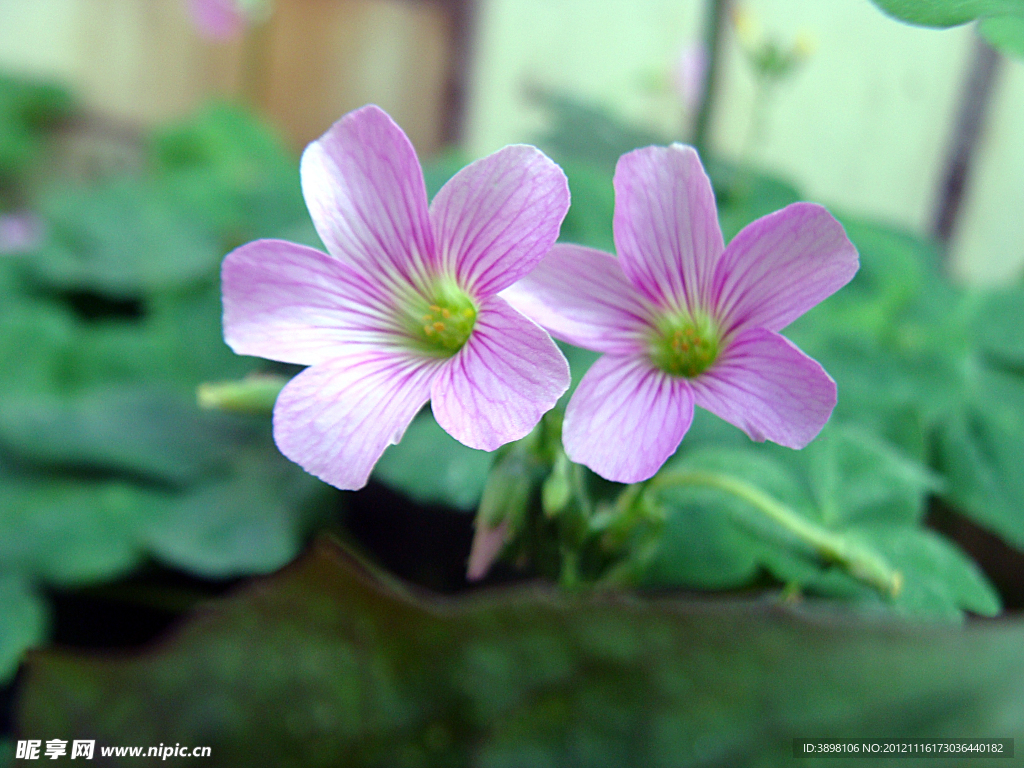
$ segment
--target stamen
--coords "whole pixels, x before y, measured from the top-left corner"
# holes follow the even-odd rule
[[[649,355],[653,364],[667,373],[688,378],[696,377],[710,367],[718,356],[720,340],[717,327],[709,317],[700,313],[693,316],[684,313],[665,317],[653,329],[649,342]]]
[[[410,323],[407,327],[414,346],[420,351],[431,355],[447,357],[456,353],[467,341],[475,326],[477,309],[470,297],[452,281],[437,281],[428,292],[429,299],[424,299],[421,294],[408,297],[409,318],[419,318],[419,322]]]

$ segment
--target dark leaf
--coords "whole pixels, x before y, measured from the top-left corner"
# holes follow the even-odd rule
[[[54,650],[31,655],[18,718],[21,738],[94,738],[98,745],[175,743],[211,746],[210,765],[294,766],[561,765],[614,766],[789,765],[794,734],[854,738],[882,732],[889,738],[1024,734],[1024,655],[1024,626],[1006,622],[961,630],[842,615],[811,606],[795,610],[742,601],[703,602],[606,596],[570,598],[528,591],[441,603],[417,600],[362,571],[332,543],[322,542],[299,565],[228,600],[194,620],[160,648],[129,658],[93,658]],[[960,765],[959,760],[938,758],[934,766]]]

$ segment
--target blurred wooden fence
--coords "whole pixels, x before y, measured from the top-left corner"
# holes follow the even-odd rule
[[[193,28],[185,0],[9,0],[0,0],[0,61],[6,66],[69,79],[91,108],[104,117],[131,124],[147,125],[184,115],[214,95],[232,95],[252,102],[275,122],[297,150],[316,137],[344,112],[370,102],[378,103],[401,124],[422,154],[458,137],[468,34],[469,0],[275,0],[269,21],[226,43],[206,40]],[[23,37],[34,33],[42,38],[33,45]]]

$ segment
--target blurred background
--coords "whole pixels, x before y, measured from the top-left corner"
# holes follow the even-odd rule
[[[677,457],[686,466],[715,461],[830,531],[874,546],[905,578],[900,594],[881,594],[795,546],[734,500],[679,493],[651,531],[650,519],[591,536],[595,583],[623,563],[621,580],[605,583],[766,599],[722,636],[739,639],[720,654],[719,612],[665,625],[685,653],[709,653],[706,678],[691,703],[678,652],[647,660],[610,651],[606,686],[599,672],[585,681],[613,721],[647,721],[648,685],[674,686],[665,704],[673,727],[701,759],[739,741],[755,755],[762,711],[756,697],[787,699],[777,754],[787,754],[792,723],[896,724],[910,735],[920,723],[1022,727],[1019,626],[981,619],[1024,608],[1024,57],[1003,55],[982,42],[974,24],[937,30],[903,24],[885,15],[870,0],[0,0],[0,766],[10,755],[14,723],[56,735],[57,723],[140,739],[168,739],[147,695],[171,697],[167,710],[247,756],[249,735],[264,728],[290,749],[294,679],[279,676],[281,646],[309,652],[292,666],[314,681],[297,698],[353,725],[365,764],[428,765],[433,751],[476,749],[488,731],[491,706],[542,743],[550,722],[570,722],[528,687],[546,685],[557,650],[604,671],[600,648],[556,617],[528,632],[487,639],[504,617],[423,632],[457,656],[439,654],[404,692],[411,706],[387,698],[405,683],[382,674],[379,721],[345,709],[364,688],[308,693],[328,680],[356,686],[347,664],[368,669],[382,659],[417,659],[422,649],[400,645],[421,633],[403,598],[367,592],[357,565],[323,547],[267,584],[268,599],[230,598],[235,607],[196,630],[191,616],[252,576],[265,576],[292,562],[318,531],[328,530],[388,572],[436,592],[470,587],[464,576],[474,517],[489,477],[523,490],[515,511],[535,526],[538,553],[522,572],[557,579],[557,521],[542,510],[542,484],[558,473],[555,456],[524,441],[497,457],[465,448],[444,434],[427,411],[388,449],[365,492],[342,494],[282,459],[271,439],[266,403],[205,410],[196,404],[198,387],[259,374],[286,377],[298,368],[235,356],[222,342],[219,263],[230,249],[262,236],[320,245],[299,194],[298,154],[344,113],[373,101],[392,115],[420,152],[430,195],[464,164],[510,143],[537,143],[567,170],[574,203],[561,231],[563,239],[611,250],[612,176],[615,159],[643,144],[692,141],[702,149],[727,240],[751,220],[803,198],[829,205],[861,252],[862,271],[844,290],[786,331],[836,378],[841,396],[831,424],[806,452],[753,444],[736,430],[700,412]],[[870,623],[816,633],[782,627],[765,606],[798,602],[801,594],[955,624],[982,623],[990,633],[897,636],[874,633]],[[191,625],[194,649],[154,654],[152,686],[124,652]],[[927,708],[947,694],[977,704],[977,719],[946,721]],[[237,703],[236,715],[221,722],[197,702],[186,682]],[[351,608],[380,631],[380,659],[361,645],[364,624],[334,626]],[[106,687],[126,679],[124,720],[104,723]],[[404,763],[379,759],[396,729],[416,743]],[[426,720],[402,720],[411,709],[446,712],[448,736]],[[250,677],[234,646],[265,653],[266,668]],[[500,700],[526,670],[526,711]],[[919,719],[885,682],[904,673]],[[74,651],[103,648],[115,661],[102,669]],[[566,347],[576,381],[594,356]],[[750,702],[723,704],[722,692],[755,690]],[[324,755],[350,754],[338,728]],[[500,563],[487,585],[524,575]],[[594,712],[593,739],[618,737]],[[745,669],[723,687],[722,670]],[[192,655],[209,652],[208,666],[194,665]],[[813,667],[826,658],[833,680]],[[594,499],[612,485],[592,482]]]
[[[653,126],[666,135],[685,136],[687,114],[676,83],[681,58],[702,39],[703,4],[673,0],[606,0],[596,5],[579,0],[287,0],[254,4],[245,28],[212,35],[190,14],[187,0],[1,0],[0,64],[6,71],[67,83],[94,117],[109,129],[139,130],[188,115],[213,96],[238,97],[257,107],[298,151],[344,112],[370,102],[378,103],[402,125],[424,157],[456,142],[473,158],[512,142],[536,140],[545,125],[545,113],[527,96],[532,87],[573,95],[632,123]],[[808,196],[924,232],[932,225],[960,98],[967,82],[975,35],[969,26],[939,32],[894,22],[865,0],[749,0],[735,5],[746,18],[742,32],[756,45],[757,38],[807,46],[802,64],[764,99],[734,25],[729,28],[710,135],[711,146],[726,158],[746,160],[791,180]],[[966,280],[990,283],[1014,279],[1024,267],[1024,233],[1015,220],[1024,206],[1024,189],[1014,183],[1024,169],[1024,147],[1015,128],[1024,114],[1024,69],[1013,59],[997,75],[952,248],[956,274]]]

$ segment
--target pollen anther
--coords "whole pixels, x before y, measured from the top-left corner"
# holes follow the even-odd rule
[[[455,353],[466,343],[475,326],[477,310],[475,305],[468,295],[452,282],[438,281],[427,294],[431,299],[421,298],[422,294],[410,298],[409,310],[411,317],[420,318],[422,323],[410,324],[409,331],[414,345],[427,354],[446,357]]]
[[[692,378],[704,372],[717,358],[720,340],[717,328],[710,318],[702,314],[682,314],[663,317],[652,330],[649,342],[649,355],[653,364],[668,374]]]

